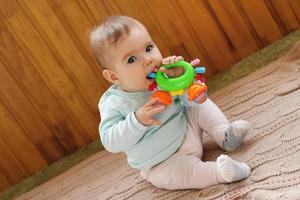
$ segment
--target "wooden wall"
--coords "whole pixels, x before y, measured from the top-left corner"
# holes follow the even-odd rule
[[[300,23],[300,0],[150,0],[9,0],[0,0],[0,143],[0,191],[5,189],[61,158],[75,151],[98,138],[98,130],[99,116],[97,108],[98,99],[108,85],[103,79],[90,53],[88,42],[88,34],[90,29],[104,17],[113,14],[125,14],[136,18],[144,23],[160,48],[164,56],[175,54],[184,56],[186,60],[197,57],[201,59],[203,65],[207,66],[209,76],[227,68],[253,52],[279,39],[290,32],[298,28]]]

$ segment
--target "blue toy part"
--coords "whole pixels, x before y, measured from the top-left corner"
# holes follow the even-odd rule
[[[204,74],[206,72],[206,68],[204,67],[195,67],[194,69],[196,74]]]
[[[154,79],[155,79],[156,75],[154,72],[150,72],[147,76],[147,78]]]

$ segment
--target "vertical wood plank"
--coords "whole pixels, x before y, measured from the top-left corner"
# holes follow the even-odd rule
[[[277,40],[282,37],[282,35],[278,27],[267,8],[264,2],[265,1],[257,0],[248,1],[246,0],[241,0],[240,2],[243,7],[243,8],[250,20],[259,36],[261,40],[264,44],[265,45],[269,44]]]
[[[90,17],[90,19],[92,15],[95,18],[96,22],[96,24],[99,24],[103,18],[104,19],[107,16],[109,16],[109,12],[106,7],[102,0],[85,0],[83,1],[79,0],[77,1],[81,2],[81,5],[86,6],[89,12],[91,13]]]
[[[288,1],[276,0],[265,0],[265,2],[273,18],[282,31],[283,34],[285,35],[299,27],[299,24],[295,15],[293,12],[291,12],[292,9]]]
[[[5,174],[7,173],[3,173],[0,169],[0,192],[4,191],[5,189],[10,187],[12,184],[7,178]]]
[[[39,115],[47,124],[48,128],[56,137],[68,152],[76,151],[75,149],[84,145],[84,140],[79,135],[78,131],[82,131],[84,134],[84,130],[78,127],[74,127],[73,121],[74,117],[66,115],[65,116],[63,107],[58,104],[61,100],[55,98],[48,89],[49,85],[57,83],[56,87],[59,88],[65,89],[64,82],[60,75],[64,73],[55,72],[51,74],[45,75],[40,66],[46,67],[50,70],[52,66],[58,65],[49,58],[51,58],[50,54],[44,54],[45,49],[41,48],[43,44],[34,30],[31,24],[26,20],[26,16],[19,15],[15,17],[18,23],[9,20],[4,22],[8,28],[5,35],[3,33],[3,39],[1,39],[2,44],[6,46],[6,49],[1,49],[1,53],[5,59],[7,68],[19,83],[22,88],[30,99]],[[22,115],[27,127],[31,124],[28,120],[33,120],[30,118],[27,119],[28,115]],[[32,55],[36,55],[40,61],[39,65]],[[49,139],[49,132],[45,132],[45,136]],[[27,42],[27,47],[22,42],[22,40]],[[67,91],[63,91],[62,95],[66,95]],[[42,129],[32,135],[39,134]],[[29,62],[26,58],[27,57],[32,62]],[[12,30],[12,34],[7,33]],[[22,46],[18,47],[17,43]],[[17,28],[13,28],[12,24]],[[17,38],[12,38],[12,36]]]
[[[105,17],[109,16],[109,13],[102,1],[98,0],[77,0],[78,4],[83,8],[90,21],[92,21],[92,25],[89,30],[89,32],[103,21]],[[102,74],[99,78],[100,79],[107,82],[109,86],[110,84],[103,78]],[[99,65],[95,63],[96,59],[94,57],[93,60],[96,65]],[[109,87],[108,86],[101,91],[103,93],[105,89]],[[98,11],[102,10],[101,11],[101,12]],[[88,43],[89,45],[89,42]]]
[[[37,113],[33,106],[23,92],[18,86],[16,82],[7,71],[9,64],[5,69],[1,56],[0,58],[0,79],[4,82],[0,86],[0,94],[4,103],[5,103],[23,131],[22,130],[22,134],[26,135],[35,146],[41,154],[45,160],[49,163],[53,162],[61,158],[65,155],[65,151],[62,146],[49,130],[49,129],[41,118]]]
[[[185,21],[189,25],[188,29],[194,31],[198,40],[200,41],[200,45],[202,45],[208,53],[211,61],[214,65],[218,72],[219,71],[224,70],[226,67],[231,65],[236,62],[227,40],[222,34],[216,23],[209,12],[204,2],[205,1],[200,1],[192,0],[188,3],[182,0],[178,0],[178,4],[182,9],[182,11],[186,17]]]
[[[102,3],[105,7],[109,14],[110,15],[125,15],[123,14],[127,15],[126,14],[122,12],[121,7],[121,5],[120,7],[118,3],[120,2],[117,0],[111,0],[109,1],[105,0],[101,0]]]
[[[7,180],[11,183],[14,184],[18,183],[21,180],[28,176],[29,174],[18,159],[17,159],[15,154],[14,153],[14,149],[11,149],[10,145],[7,145],[3,140],[0,134],[0,150],[1,154],[0,165],[0,171],[4,172]],[[2,106],[3,106],[0,101],[0,117],[3,113],[2,112]]]
[[[288,0],[288,4],[289,3],[291,7],[291,11],[289,12],[292,12],[296,17],[298,24],[300,24],[300,0]],[[299,26],[298,27],[299,29]]]
[[[1,96],[0,103],[0,126],[1,134],[0,136],[3,141],[9,149],[13,151],[14,157],[20,162],[20,166],[24,169],[24,175],[33,173],[43,168],[47,164],[39,152],[36,148],[31,142],[23,133],[22,129],[20,128],[18,124],[10,113],[5,104],[4,105]],[[1,161],[6,162],[4,154],[8,152],[1,152]],[[34,158],[34,163],[29,159],[27,158]]]
[[[73,0],[64,0],[50,1],[48,0],[47,2],[59,20],[61,24],[68,34],[68,35],[73,42],[80,51],[80,52],[87,63],[87,67],[91,67],[96,76],[98,81],[94,83],[96,85],[100,83],[100,86],[104,87],[108,87],[108,83],[100,77],[102,77],[101,72],[93,60],[90,50],[88,36],[90,30],[93,24],[95,24],[94,19],[88,18],[82,10],[83,4],[82,6],[77,2]],[[97,92],[100,93],[99,89]],[[98,102],[93,102],[94,104]],[[98,101],[98,99],[95,100]]]
[[[80,95],[80,99],[84,100],[86,105],[85,107],[90,108],[96,117],[97,111],[93,105],[98,101],[94,94],[99,94],[99,86],[101,83],[97,78],[92,70],[88,65],[84,57],[80,54],[79,50],[71,39],[70,36],[60,22],[46,0],[41,0],[39,1],[21,1],[19,2],[23,10],[38,29],[39,33],[43,39],[47,43],[50,50],[55,53],[54,55],[63,71],[69,79],[70,83],[76,87],[76,93]],[[74,67],[77,70],[73,70]]]
[[[71,121],[71,124],[78,130],[71,131],[74,140],[73,141],[78,147],[82,146],[85,142],[90,142],[92,138],[96,138],[98,135],[96,128],[98,123],[96,115],[98,115],[96,108],[92,113],[91,109],[92,105],[88,104],[82,97],[82,95],[78,93],[78,88],[73,85],[73,81],[67,76],[59,61],[58,62],[52,48],[49,48],[48,41],[44,39],[45,36],[36,30],[40,30],[39,25],[31,20],[35,20],[33,19],[28,20],[27,15],[25,15],[20,12],[13,17],[7,19],[6,25],[10,31],[22,48],[27,49],[24,52],[28,58],[32,63],[36,63],[35,69],[40,75],[47,86],[62,105],[62,109],[67,113],[67,117],[62,118],[62,122],[53,128],[58,128],[67,129],[65,121]],[[31,23],[35,23],[33,27]],[[85,74],[82,74],[83,77]]]
[[[209,1],[209,2],[216,14],[220,23],[221,23],[239,55],[240,59],[245,57],[247,56],[258,49],[258,46],[257,46],[255,41],[239,13],[233,1],[231,0],[226,1],[213,0]]]

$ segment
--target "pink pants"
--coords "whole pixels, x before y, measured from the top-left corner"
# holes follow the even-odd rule
[[[216,166],[216,162],[203,162],[202,159],[203,152],[202,137],[204,131],[220,146],[222,146],[222,142],[224,138],[225,132],[229,125],[229,123],[222,111],[208,98],[203,104],[193,107],[188,107],[186,110],[187,128],[186,133],[186,137],[182,145],[175,154],[174,154],[168,159],[148,170],[141,170],[140,174],[145,179],[157,187],[160,188],[172,190],[177,189],[199,189],[214,185],[219,183],[217,176]]]

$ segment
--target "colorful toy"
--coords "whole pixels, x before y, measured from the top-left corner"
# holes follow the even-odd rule
[[[147,77],[151,79],[156,79],[149,87],[149,91],[154,91],[152,98],[158,97],[161,103],[169,106],[172,102],[172,96],[183,95],[187,89],[187,96],[189,101],[194,101],[198,103],[202,103],[206,100],[207,96],[207,87],[204,81],[205,81],[203,75],[206,71],[205,67],[200,67],[196,66],[200,63],[200,59],[196,59],[190,62],[181,61],[167,65],[160,66],[167,68],[179,67],[183,67],[185,72],[180,76],[178,77],[169,77],[164,73],[159,70],[159,68],[154,68],[153,72],[149,73]]]

